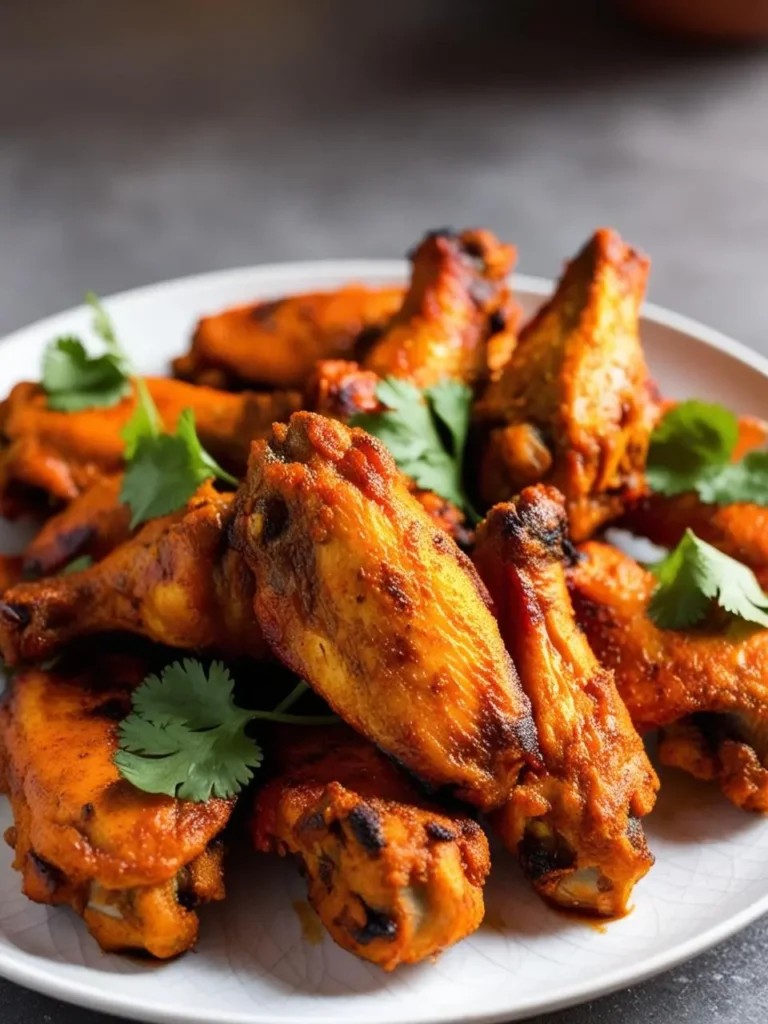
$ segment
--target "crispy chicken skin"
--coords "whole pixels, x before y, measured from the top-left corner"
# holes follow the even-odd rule
[[[506,282],[516,256],[514,247],[501,243],[490,231],[470,230],[459,233],[443,230],[428,233],[412,255],[413,276],[402,307],[362,360],[364,367],[382,377],[389,375],[410,380],[421,388],[433,385],[445,377],[457,378],[472,385],[494,374],[506,360],[514,344],[519,313]]]
[[[448,813],[424,801],[411,781],[370,743],[344,726],[286,733],[278,745],[279,773],[257,796],[252,832],[256,850],[296,856],[306,878],[310,903],[335,941],[345,949],[388,970],[431,957],[475,931],[484,916],[482,888],[490,866],[487,839],[477,823],[463,814]]]
[[[122,474],[115,474],[98,478],[59,512],[44,522],[39,532],[26,547],[23,558],[24,575],[29,579],[56,574],[76,558],[86,556],[98,561],[129,538],[132,532],[130,528],[131,512],[129,507],[120,501]]]
[[[136,660],[113,657],[90,662],[90,670],[45,672],[34,668],[16,674],[0,705],[0,788],[10,796],[15,825],[6,832],[6,839],[15,852],[14,867],[21,873],[23,893],[37,903],[71,906],[84,920],[90,932],[104,950],[142,952],[158,958],[174,957],[193,946],[199,929],[195,906],[224,896],[221,865],[222,847],[215,841],[230,816],[233,802],[213,799],[202,805],[144,793],[120,779],[111,759],[116,748],[116,723],[130,708],[130,692],[144,675]]]
[[[408,492],[407,483],[383,445],[363,431],[311,413],[294,413],[288,426],[276,424],[271,440],[253,444],[247,479],[239,491],[231,536],[234,546],[255,573],[255,613],[274,652],[321,695],[347,722],[430,784],[456,787],[458,795],[485,809],[505,801],[526,759],[536,755],[536,740],[529,707],[487,604],[487,595],[470,562]]]
[[[576,542],[587,538],[604,522],[619,515],[628,499],[644,490],[644,468],[649,438],[658,415],[639,338],[638,315],[648,276],[649,260],[625,244],[615,232],[601,228],[568,266],[553,296],[521,331],[519,341],[499,380],[489,386],[474,412],[490,429],[481,469],[481,493],[487,504],[509,499],[526,485],[541,482],[553,484],[565,495],[572,537]]]
[[[380,378],[371,371],[362,369],[357,362],[338,360],[328,360],[319,362],[307,388],[306,409],[347,423],[355,414],[379,412],[383,407],[377,396],[376,391]],[[411,482],[409,486],[412,494],[435,523],[464,548],[472,544],[473,534],[466,522],[466,517],[456,505],[432,491],[421,489]]]
[[[619,525],[662,546],[672,548],[681,540],[687,528],[693,529],[696,535],[730,556],[747,565],[756,573],[763,587],[768,586],[768,509],[752,503],[738,503],[722,506],[710,505],[702,502],[694,492],[669,497],[659,494],[651,494],[641,499],[626,512]],[[739,440],[733,456],[736,462],[750,451],[764,448],[768,442],[768,423],[753,417],[741,417],[739,421]]]
[[[303,294],[237,307],[200,320],[194,335],[190,352],[173,362],[174,373],[185,380],[226,389],[236,389],[249,386],[280,388],[302,388],[318,360],[352,355],[358,341],[377,336],[402,303],[403,288],[397,287],[371,289],[351,283],[337,291]]]
[[[0,513],[10,518],[26,510],[30,503],[28,491],[39,492],[59,502],[70,502],[101,476],[116,473],[122,468],[124,445],[121,432],[137,407],[134,395],[113,406],[70,413],[49,410],[45,393],[34,383],[18,383],[0,406],[0,451]],[[227,468],[238,474],[245,468],[251,439],[267,436],[273,420],[286,418],[302,405],[299,392],[251,393],[236,395],[161,378],[151,378],[146,381],[166,428],[174,430],[181,411],[189,407],[195,411],[197,432],[205,448]]]
[[[698,628],[680,632],[659,629],[647,615],[647,605],[656,583],[652,574],[619,550],[606,544],[591,541],[580,550],[581,557],[569,571],[569,584],[579,622],[602,665],[614,671],[617,685],[635,724],[642,732],[657,727],[672,728],[659,746],[661,762],[676,765],[701,778],[717,780],[728,799],[744,809],[768,812],[768,631],[736,623],[726,631]]]
[[[10,665],[50,658],[77,637],[112,631],[135,633],[176,648],[215,651],[229,656],[248,655],[259,658],[267,651],[253,612],[253,578],[237,554],[226,547],[226,534],[235,495],[218,493],[204,484],[185,510],[150,521],[131,539],[85,571],[19,584],[6,592],[0,605],[0,651]]]
[[[601,667],[575,621],[566,586],[564,561],[572,552],[567,537],[567,522],[562,496],[552,488],[540,486],[525,489],[515,502],[495,506],[478,530],[474,561],[494,601],[502,634],[517,666],[523,687],[532,704],[543,764],[525,771],[508,804],[492,816],[509,849],[517,854],[536,891],[559,907],[608,916],[624,914],[634,884],[645,875],[653,863],[639,819],[653,808],[658,781],[617,689],[611,672]]]

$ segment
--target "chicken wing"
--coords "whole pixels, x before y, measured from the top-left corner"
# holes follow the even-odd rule
[[[641,499],[626,512],[619,525],[664,547],[675,548],[689,527],[699,537],[730,556],[748,565],[756,574],[764,587],[768,586],[768,509],[752,503],[738,503],[722,506],[705,504],[692,492],[673,496],[651,494]],[[739,423],[739,440],[733,454],[734,461],[741,459],[747,452],[766,447],[768,440],[768,423],[753,417],[741,417]]]
[[[307,409],[346,423],[356,414],[378,412],[383,408],[376,392],[380,379],[374,372],[362,369],[356,362],[338,360],[326,360],[318,363],[307,388],[306,403]],[[469,547],[474,535],[466,522],[466,517],[456,505],[432,491],[421,489],[411,481],[409,485],[411,492],[433,521],[463,547]]]
[[[9,665],[50,658],[74,638],[109,631],[123,631],[142,635],[172,647],[216,651],[229,656],[246,655],[263,658],[267,650],[253,612],[253,579],[240,558],[226,546],[226,533],[231,517],[234,494],[220,494],[204,484],[185,510],[150,521],[132,538],[95,565],[83,571],[34,582],[21,583],[6,592],[0,605],[0,651]]]
[[[515,258],[515,247],[500,243],[491,232],[480,230],[468,230],[459,234],[443,230],[429,233],[414,252],[412,280],[402,307],[362,360],[364,367],[382,377],[389,375],[409,379],[423,389],[447,377],[454,377],[473,385],[493,375],[507,359],[515,342],[519,311],[506,282]]]
[[[600,229],[569,265],[554,295],[522,330],[518,344],[498,381],[489,386],[474,412],[490,429],[481,469],[481,495],[487,504],[509,499],[524,486],[539,482],[551,483],[565,495],[571,532],[575,542],[587,538],[604,522],[619,515],[630,498],[644,489],[644,468],[650,434],[658,415],[639,338],[638,315],[646,284],[649,260],[625,244],[613,230]]]
[[[490,866],[487,838],[475,821],[462,814],[446,812],[423,800],[413,783],[373,746],[344,726],[285,734],[278,743],[279,774],[257,797],[252,830],[256,850],[294,855],[307,879],[309,901],[335,941],[345,949],[388,970],[431,957],[475,931],[484,916],[482,888]]]
[[[91,934],[105,951],[139,951],[158,958],[170,958],[190,948],[197,938],[198,920],[194,908],[204,902],[223,899],[222,848],[216,839],[230,816],[233,802],[213,798],[203,805],[144,793],[121,779],[111,760],[116,748],[116,723],[130,708],[130,692],[144,675],[137,661],[114,656],[90,661],[89,670],[71,671],[63,667],[52,673],[34,669],[16,673],[0,705],[0,788],[9,795],[15,823],[5,834],[15,853],[14,867],[22,874],[22,892],[36,903],[70,906],[83,918]]]
[[[352,355],[358,341],[377,337],[402,303],[402,287],[370,288],[352,284],[335,291],[303,294],[238,307],[201,319],[195,331],[190,352],[172,362],[175,374],[182,379],[219,388],[234,389],[251,386],[278,388],[302,388],[318,360]]]
[[[0,513],[11,518],[28,508],[36,492],[60,502],[69,502],[102,476],[116,473],[122,468],[124,445],[121,432],[136,409],[135,395],[128,397],[114,407],[89,409],[72,413],[49,410],[46,396],[38,384],[24,383],[17,385],[0,407]],[[166,428],[174,429],[179,416],[186,407],[194,410],[199,438],[212,455],[235,474],[244,471],[251,439],[266,436],[273,420],[283,420],[302,405],[299,392],[251,393],[235,395],[157,377],[146,381]]]
[[[599,660],[615,673],[617,685],[635,725],[643,732],[657,727],[673,727],[658,749],[662,762],[682,767],[701,778],[716,780],[730,800],[747,810],[768,811],[768,631],[739,624],[722,633],[699,628],[681,632],[659,629],[647,615],[647,605],[656,584],[655,577],[624,553],[606,544],[591,541],[580,550],[580,558],[569,571],[569,584],[578,620]]]
[[[634,884],[647,873],[653,862],[639,819],[653,808],[658,781],[609,671],[601,667],[576,623],[566,587],[564,561],[572,552],[567,536],[567,522],[562,496],[555,489],[539,486],[525,489],[515,503],[496,505],[478,530],[474,561],[493,598],[503,637],[517,666],[524,690],[531,701],[543,760],[541,767],[527,770],[505,807],[493,813],[493,820],[539,894],[559,906],[611,917],[624,913]]]
[[[456,787],[460,796],[486,809],[504,802],[527,758],[536,756],[536,740],[529,707],[487,604],[487,594],[468,560],[445,533],[437,529],[414,498],[384,445],[365,433],[313,413],[294,413],[288,426],[276,424],[271,440],[253,444],[247,479],[239,491],[231,541],[256,575],[255,613],[274,652],[310,684],[347,722],[431,784]]]

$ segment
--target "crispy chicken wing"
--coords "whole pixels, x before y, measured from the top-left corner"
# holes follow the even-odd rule
[[[490,429],[481,470],[481,492],[487,504],[509,499],[523,487],[540,481],[555,485],[565,495],[573,540],[585,539],[604,522],[619,515],[628,499],[644,490],[644,467],[650,434],[658,414],[638,333],[638,315],[649,269],[648,259],[623,243],[615,232],[602,228],[569,265],[554,295],[522,330],[518,344],[498,381],[489,386],[474,412]]]
[[[83,571],[34,582],[21,583],[6,592],[0,605],[0,650],[9,664],[50,658],[74,638],[109,631],[122,631],[139,634],[172,647],[201,650],[211,649],[230,656],[243,655],[262,657],[267,650],[253,612],[253,578],[238,555],[226,547],[226,533],[231,517],[234,495],[217,493],[208,485],[204,485],[185,510],[150,521],[132,538],[95,565]]]
[[[694,492],[669,497],[661,494],[648,495],[629,508],[619,525],[662,546],[674,548],[689,527],[696,535],[732,557],[748,565],[757,575],[764,587],[768,586],[768,509],[752,503],[738,503],[722,506],[710,505],[701,501]],[[739,440],[733,456],[735,462],[750,451],[766,447],[768,440],[768,423],[753,417],[741,417],[739,421]]]
[[[371,371],[362,369],[356,362],[338,360],[320,361],[309,383],[306,398],[306,409],[347,423],[355,414],[377,412],[383,409],[375,391],[381,379]],[[473,538],[472,530],[468,527],[465,515],[456,505],[432,491],[421,489],[410,481],[409,486],[412,494],[434,522],[464,547],[469,547]]]
[[[700,628],[684,631],[660,630],[647,615],[647,605],[656,584],[655,577],[624,553],[606,544],[591,542],[581,548],[581,557],[569,571],[569,583],[578,619],[601,663],[614,671],[618,688],[637,727],[642,731],[658,727],[673,728],[659,750],[662,762],[674,764],[701,778],[718,780],[725,794],[737,805],[750,810],[768,811],[768,632],[739,622],[725,632]]]
[[[276,424],[270,441],[254,443],[247,478],[239,493],[231,540],[256,575],[255,613],[274,652],[307,682],[350,724],[429,783],[456,787],[461,796],[485,809],[505,801],[527,757],[535,755],[536,741],[528,704],[487,604],[487,594],[468,560],[408,493],[407,484],[382,444],[365,433],[313,413],[294,413],[288,426]]]
[[[106,951],[139,951],[161,959],[178,955],[193,946],[198,932],[197,905],[224,897],[221,845],[215,841],[230,816],[234,802],[216,799],[200,804],[146,794],[120,779],[111,759],[116,748],[116,722],[130,709],[130,692],[144,675],[136,661],[113,656],[90,662],[90,670],[46,672],[32,668],[15,675],[0,705],[0,788],[9,795],[15,823],[5,836],[15,852],[14,867],[22,874],[23,893],[38,903],[71,906],[84,920],[95,940]]]
[[[496,505],[478,530],[474,561],[494,601],[503,637],[518,668],[523,688],[531,701],[544,764],[526,771],[506,806],[492,816],[508,847],[519,856],[524,870],[540,895],[562,907],[611,916],[624,913],[634,884],[646,874],[653,862],[639,819],[653,808],[658,781],[609,671],[601,667],[576,623],[566,587],[564,560],[572,551],[567,538],[567,522],[562,497],[555,489],[539,486],[525,489],[515,503]]]
[[[446,377],[454,377],[473,385],[494,374],[506,360],[515,342],[519,311],[506,283],[515,258],[515,247],[500,243],[492,233],[484,230],[468,230],[459,234],[444,230],[429,233],[414,251],[412,280],[402,307],[362,360],[364,367],[383,377],[388,375],[409,379],[423,389]]]
[[[309,900],[335,941],[343,948],[390,971],[401,963],[414,963],[435,955],[475,931],[484,916],[482,888],[490,866],[487,839],[478,825],[466,815],[444,811],[424,801],[411,781],[369,742],[342,726],[288,733],[278,742],[279,774],[257,797],[253,829],[254,844],[259,851],[295,855],[307,880]]]
[[[49,410],[46,395],[36,383],[18,384],[0,406],[0,448],[0,513],[10,517],[28,509],[31,490],[61,502],[71,501],[102,475],[114,474],[122,468],[124,444],[121,432],[137,407],[134,395],[109,408],[97,408],[71,413]],[[228,469],[238,474],[244,470],[251,440],[267,434],[273,420],[285,419],[302,404],[299,392],[251,393],[235,395],[156,377],[146,381],[166,428],[174,429],[180,413],[188,407],[195,411],[197,431],[204,446]]]
[[[195,331],[190,352],[173,361],[174,373],[183,379],[224,389],[238,389],[249,386],[280,388],[303,388],[317,360],[353,356],[357,343],[368,343],[381,332],[402,303],[402,287],[369,288],[352,283],[336,291],[303,294],[241,306],[201,319]]]

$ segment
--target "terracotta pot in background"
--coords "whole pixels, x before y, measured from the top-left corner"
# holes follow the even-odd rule
[[[724,40],[768,40],[768,0],[618,0],[621,10],[657,29],[681,35]]]

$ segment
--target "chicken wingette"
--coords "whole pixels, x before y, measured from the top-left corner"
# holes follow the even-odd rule
[[[294,413],[288,426],[276,423],[271,439],[253,444],[247,479],[239,490],[231,540],[255,575],[255,614],[275,654],[314,688],[347,722],[431,785],[453,787],[459,796],[485,809],[504,803],[527,759],[536,758],[536,738],[527,701],[487,603],[488,595],[469,561],[409,493],[407,483],[383,445],[363,431],[311,413]]]
[[[621,514],[627,501],[644,490],[644,468],[650,435],[658,414],[639,337],[638,317],[649,268],[647,258],[625,244],[615,232],[602,228],[568,266],[554,295],[522,330],[517,345],[499,380],[489,386],[474,410],[477,418],[484,422],[488,434],[481,470],[481,493],[486,504],[507,500],[527,485],[542,482],[555,486],[565,495],[572,537],[577,541],[588,538],[602,523]]]
[[[374,372],[362,369],[356,362],[340,360],[326,360],[318,363],[308,385],[306,396],[306,409],[346,423],[356,414],[379,412],[384,409],[376,394],[380,379]],[[420,503],[433,521],[464,547],[468,547],[472,540],[472,532],[467,524],[465,515],[456,505],[432,491],[421,489],[411,482],[409,486],[412,494]]]
[[[475,931],[484,915],[483,887],[490,865],[487,839],[478,824],[464,814],[447,812],[424,800],[411,780],[369,742],[344,726],[327,729],[304,729],[282,734],[275,747],[278,774],[257,796],[252,832],[256,850],[295,856],[306,879],[310,902],[334,940],[345,949],[390,971],[402,963],[415,963],[435,955]]]
[[[474,561],[491,594],[503,637],[517,666],[523,689],[531,701],[542,757],[542,767],[526,770],[505,808],[495,812],[492,819],[538,893],[560,907],[609,917],[624,914],[634,884],[645,875],[653,863],[639,819],[652,809],[659,782],[618,692],[611,671],[600,666],[575,620],[566,585],[564,561],[571,555],[563,498],[555,489],[541,486],[526,488],[514,503],[496,505],[478,530]]]
[[[662,546],[672,548],[678,544],[689,527],[698,537],[751,568],[764,587],[768,586],[768,507],[746,502],[718,506],[702,502],[696,493],[690,492],[672,496],[649,494],[627,510],[619,525]],[[768,438],[768,423],[753,417],[740,417],[739,422],[739,438],[732,456],[735,462],[751,451],[765,448]]]
[[[369,288],[352,284],[335,291],[302,294],[240,306],[201,319],[197,326],[189,353],[175,360],[173,366],[175,374],[182,379],[223,389],[239,389],[250,386],[278,388],[302,388],[319,359],[353,356],[358,343],[369,342],[381,332],[402,303],[402,287]]]
[[[124,441],[120,434],[136,409],[135,393],[110,408],[93,408],[71,413],[49,410],[45,393],[34,383],[19,383],[0,406],[0,513],[11,517],[39,504],[39,498],[61,502],[70,502],[101,476],[119,472],[123,467]],[[240,474],[245,468],[251,439],[267,436],[273,420],[285,419],[302,404],[299,392],[245,393],[236,395],[162,378],[150,378],[146,382],[166,429],[174,430],[180,413],[188,407],[194,411],[198,436],[206,449],[228,470]]]
[[[432,386],[448,376],[473,385],[494,375],[507,359],[515,341],[519,310],[506,283],[516,255],[514,247],[502,243],[488,230],[469,230],[458,233],[442,230],[428,233],[412,255],[413,275],[402,307],[362,359],[364,367],[382,377],[391,376],[408,379],[421,388]]]
[[[22,892],[36,903],[71,906],[84,920],[91,934],[105,951],[139,952],[163,959],[178,955],[193,946],[198,933],[197,905],[223,898],[222,848],[216,838],[228,821],[234,802],[215,798],[200,804],[146,794],[120,779],[112,760],[117,745],[116,724],[130,709],[130,693],[144,675],[135,658],[94,656],[92,651],[87,669],[69,670],[62,665],[52,672],[32,668],[15,674],[0,704],[0,788],[9,795],[15,824],[5,834],[15,853],[14,866],[22,875]]]
[[[748,810],[768,812],[768,631],[741,623],[728,629],[699,627],[686,631],[659,629],[647,615],[647,606],[657,582],[653,575],[624,553],[606,543],[590,542],[582,547],[578,561],[569,569],[569,584],[578,620],[603,666],[614,671],[618,689],[637,728],[643,732],[659,727],[668,730],[659,747],[660,761],[683,768],[698,777],[717,782],[733,803]]]
[[[0,603],[0,651],[9,664],[46,659],[59,652],[74,638],[110,631],[135,633],[175,648],[215,651],[230,656],[248,655],[259,659],[267,651],[253,611],[253,577],[237,554],[226,546],[226,532],[231,519],[234,494],[218,494],[210,485],[203,485],[184,510],[150,521],[132,538],[86,570],[10,587]]]

